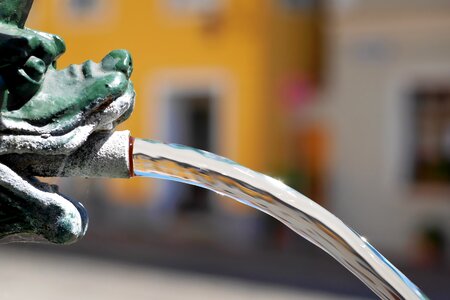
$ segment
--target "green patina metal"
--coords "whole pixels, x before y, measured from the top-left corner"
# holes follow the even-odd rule
[[[66,48],[63,40],[56,35],[36,31],[25,27],[25,22],[34,0],[0,0],[0,195],[0,238],[16,234],[36,235],[55,243],[67,243],[75,240],[85,233],[87,222],[86,214],[81,205],[66,199],[54,192],[53,188],[29,178],[34,174],[17,174],[13,167],[2,164],[2,154],[37,153],[47,155],[68,155],[80,147],[93,132],[111,130],[130,115],[134,101],[134,89],[129,79],[132,71],[132,59],[126,50],[115,50],[110,53],[99,63],[88,61],[79,65],[72,65],[62,70],[56,69],[56,60],[64,53]]]
[[[2,23],[15,25],[20,28],[23,28],[34,0],[9,0],[5,1],[0,1],[0,19]]]

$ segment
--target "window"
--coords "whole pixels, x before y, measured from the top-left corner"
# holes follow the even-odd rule
[[[441,85],[417,88],[412,96],[414,105],[413,113],[414,127],[414,151],[413,178],[416,183],[427,183],[450,184],[450,84],[446,85]]]
[[[75,13],[80,14],[84,14],[88,13],[94,9],[96,9],[98,5],[98,1],[96,0],[70,0],[70,7]]]
[[[117,18],[119,14],[119,0],[60,0],[54,1],[55,9],[55,17],[60,27],[67,31],[72,31],[78,35],[91,34],[96,34],[100,32],[113,31],[113,27],[117,24]]]
[[[179,13],[210,13],[217,12],[221,5],[221,0],[162,0],[167,2],[168,7],[174,12]]]
[[[311,8],[315,6],[317,0],[274,0],[282,2],[280,3],[283,8],[290,10],[307,9]]]

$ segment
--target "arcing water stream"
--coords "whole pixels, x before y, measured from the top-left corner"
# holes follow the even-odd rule
[[[297,233],[328,253],[366,284],[370,289],[382,299],[428,299],[415,285],[364,239],[335,216],[311,200],[277,180],[253,171],[225,158],[203,151],[178,145],[169,145],[149,140],[135,139],[133,153],[134,175],[172,180],[202,187],[230,197],[238,201],[262,211],[277,219]]]

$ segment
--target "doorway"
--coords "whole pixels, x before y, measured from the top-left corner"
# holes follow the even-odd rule
[[[164,124],[165,132],[163,138],[165,142],[180,144],[211,152],[215,152],[215,144],[214,140],[217,135],[216,95],[211,91],[207,89],[201,90],[177,89],[172,89],[166,94],[165,105]],[[165,182],[163,188],[162,194],[163,198],[162,201],[167,204],[174,213],[179,216],[192,215],[208,215],[212,208],[210,197],[210,193],[204,189],[175,182]]]

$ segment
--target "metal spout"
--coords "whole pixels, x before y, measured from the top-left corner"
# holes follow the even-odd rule
[[[93,134],[81,147],[69,155],[51,155],[29,154],[12,154],[1,156],[0,161],[22,175],[26,175],[48,177],[82,177],[97,178],[101,177],[114,178],[129,178],[132,176],[131,143],[130,131],[117,131],[112,133],[108,132],[101,132]]]

